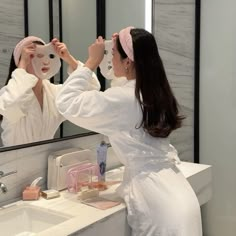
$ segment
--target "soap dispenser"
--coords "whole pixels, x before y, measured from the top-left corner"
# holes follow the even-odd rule
[[[23,200],[38,200],[40,196],[40,192],[41,188],[37,185],[38,183],[42,178],[43,177],[39,177],[33,181],[30,186],[27,186],[23,192],[22,195]]]

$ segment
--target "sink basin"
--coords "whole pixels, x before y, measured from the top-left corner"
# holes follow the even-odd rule
[[[40,232],[41,232],[51,227],[61,223],[71,218],[70,216],[64,215],[55,211],[50,210],[34,206],[27,204],[23,204],[21,205],[17,205],[11,206],[5,209],[0,209],[0,234],[6,236],[33,236]]]

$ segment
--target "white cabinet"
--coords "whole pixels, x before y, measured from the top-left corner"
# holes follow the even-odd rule
[[[129,236],[131,235],[131,231],[127,223],[126,216],[126,210],[124,209],[111,215],[93,224],[88,227],[83,229],[76,233],[70,234],[70,236],[95,236],[93,235],[100,236],[109,236],[107,235],[116,236]]]

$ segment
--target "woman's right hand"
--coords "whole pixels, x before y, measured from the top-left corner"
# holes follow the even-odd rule
[[[52,39],[51,43],[52,43],[56,52],[62,60],[63,60],[69,65],[70,65],[73,70],[75,70],[77,68],[78,64],[77,60],[71,55],[65,43],[61,42],[56,38]]]
[[[98,66],[102,60],[104,56],[104,52],[105,48],[104,40],[100,35],[92,45],[91,44],[88,50],[89,56],[85,64],[85,66],[92,70],[95,70]]]
[[[18,68],[21,68],[26,70],[29,65],[30,65],[31,61],[35,54],[36,45],[33,43],[31,43],[27,45],[22,49],[20,60],[18,66]]]

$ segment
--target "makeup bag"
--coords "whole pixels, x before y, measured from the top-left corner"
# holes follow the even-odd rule
[[[48,158],[48,167],[47,184],[47,188],[49,189],[62,190],[67,188],[66,180],[66,176],[69,169],[83,163],[90,162],[95,158],[91,150],[86,149],[84,150],[76,148],[71,148],[73,149],[68,149],[56,152],[51,154]]]
[[[80,191],[81,189],[81,187],[88,186],[92,183],[98,181],[100,173],[99,172],[99,168],[98,164],[95,164],[87,162],[88,163],[82,163],[68,170],[67,175],[67,188],[69,192],[76,193]]]

